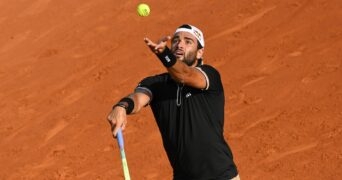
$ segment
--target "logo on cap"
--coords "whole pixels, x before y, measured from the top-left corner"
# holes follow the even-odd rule
[[[201,36],[202,37],[201,33],[196,30],[193,30],[195,35],[197,38],[198,39],[201,41],[202,40]]]

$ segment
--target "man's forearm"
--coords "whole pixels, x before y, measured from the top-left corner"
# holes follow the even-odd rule
[[[175,57],[167,46],[164,51],[162,53],[158,54],[157,55],[157,56],[159,59],[167,69],[170,74],[175,81],[182,83],[184,83],[184,78],[188,76],[188,72],[189,74],[191,71],[190,67],[180,60],[177,60],[176,55]]]
[[[185,83],[186,81],[186,77],[190,77],[191,75],[190,76],[191,71],[191,67],[187,66],[185,63],[180,60],[176,60],[178,61],[172,66],[168,68],[167,69],[172,78],[176,81],[180,83]]]

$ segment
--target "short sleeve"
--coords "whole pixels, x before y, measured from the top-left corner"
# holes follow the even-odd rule
[[[135,92],[138,92],[143,93],[149,96],[152,101],[154,94],[156,94],[157,91],[158,93],[158,89],[163,82],[165,82],[166,76],[166,74],[162,74],[160,75],[150,76],[145,78],[141,81],[140,81],[138,85],[135,89]]]
[[[209,65],[204,65],[197,67],[204,75],[206,79],[206,88],[203,90],[216,91],[222,91],[223,89],[223,88],[220,75],[218,71],[213,67]]]

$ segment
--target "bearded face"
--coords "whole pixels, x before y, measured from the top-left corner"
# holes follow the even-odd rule
[[[176,57],[180,60],[187,64],[188,66],[192,66],[197,60],[197,59],[201,58],[202,53],[199,53],[197,40],[191,33],[185,32],[177,32],[173,37],[171,43],[171,50]]]

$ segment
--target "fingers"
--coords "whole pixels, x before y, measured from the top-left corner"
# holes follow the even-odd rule
[[[111,126],[111,129],[113,137],[115,138],[118,130],[117,130],[116,126],[117,128],[117,122],[114,118],[114,115],[112,111],[108,116],[107,119]]]
[[[120,108],[116,108],[112,110],[107,117],[107,119],[111,126],[111,129],[113,137],[116,138],[118,132],[120,128],[123,130],[125,129],[127,122],[125,110]]]
[[[152,46],[155,47],[156,45],[156,44],[152,42],[149,38],[145,37],[144,40],[146,44],[150,47]]]
[[[116,137],[120,127],[118,126],[113,126],[112,129],[112,134],[115,139]]]
[[[144,38],[145,43],[149,46],[152,51],[157,54],[163,52],[166,46],[167,46],[167,42],[172,38],[170,36],[166,36],[162,38],[157,42],[159,43],[155,43],[148,38]]]
[[[125,130],[125,129],[127,122],[123,122],[122,124],[117,124],[113,126],[112,127],[112,133],[114,138],[118,137],[117,136],[117,134],[121,127],[121,130]]]
[[[148,38],[144,38],[144,40],[146,44],[150,49],[152,52],[157,53],[155,50],[155,48],[157,45],[157,44],[153,42],[149,39]]]
[[[167,36],[163,37],[163,38],[159,40],[159,43],[165,43],[171,39],[171,36]]]

